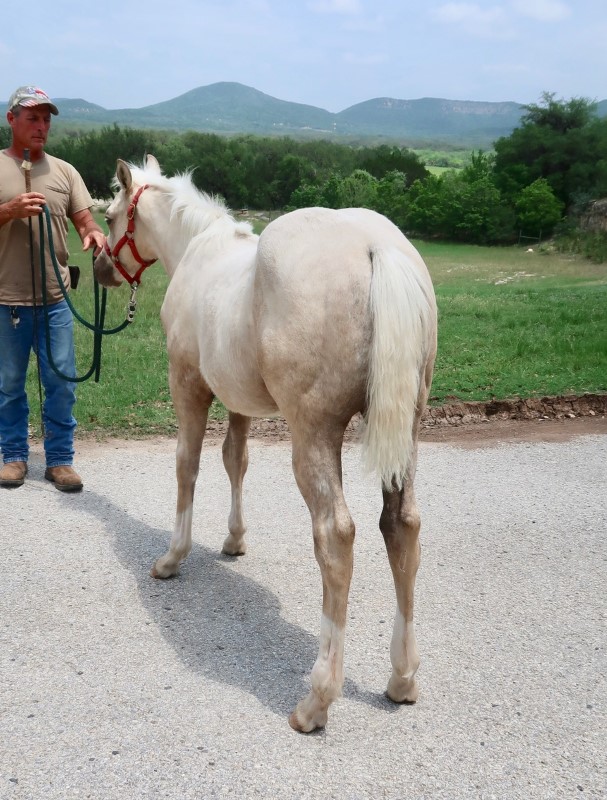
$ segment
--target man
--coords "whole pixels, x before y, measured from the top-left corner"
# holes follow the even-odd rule
[[[27,368],[32,348],[37,354],[45,397],[42,410],[45,434],[44,445],[46,465],[45,478],[62,491],[81,491],[83,482],[73,468],[75,419],[72,414],[75,397],[75,383],[59,378],[50,366],[47,354],[44,315],[40,306],[42,298],[39,247],[39,218],[44,204],[49,208],[54,248],[64,283],[69,288],[67,240],[68,218],[73,223],[82,241],[84,251],[93,247],[96,256],[105,243],[105,236],[91,214],[92,199],[81,177],[71,165],[44,152],[53,114],[58,115],[58,109],[45,92],[33,86],[22,86],[14,92],[8,104],[7,120],[12,132],[12,145],[0,153],[0,450],[4,459],[0,474],[0,487],[11,488],[22,486],[27,473],[29,407],[25,389]],[[64,374],[76,376],[75,365],[72,315],[60,289],[51,265],[47,259],[47,292],[50,350],[56,366]],[[26,148],[31,156],[31,191],[26,191],[23,165]],[[34,282],[32,287],[30,224],[33,236]]]

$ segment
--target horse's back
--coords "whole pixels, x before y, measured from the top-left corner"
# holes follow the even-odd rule
[[[332,209],[322,208],[308,208],[297,210],[279,217],[266,228],[259,240],[256,270],[258,283],[265,292],[281,292],[290,293],[299,288],[306,296],[310,293],[326,296],[339,306],[348,300],[338,289],[363,284],[368,285],[372,267],[371,254],[376,249],[397,248],[411,262],[411,268],[426,274],[426,268],[418,252],[397,227],[383,215],[365,208]]]

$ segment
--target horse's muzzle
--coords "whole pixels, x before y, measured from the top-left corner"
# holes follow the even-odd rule
[[[119,273],[115,268],[113,262],[103,249],[94,261],[94,274],[99,283],[103,286],[108,287],[115,287],[122,284],[123,280]]]

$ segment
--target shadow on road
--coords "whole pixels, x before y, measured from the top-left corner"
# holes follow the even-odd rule
[[[111,535],[115,552],[122,566],[134,576],[143,608],[187,668],[213,681],[240,688],[250,693],[273,712],[282,716],[288,715],[309,689],[308,676],[317,654],[318,638],[283,618],[279,599],[265,587],[229,568],[233,559],[195,542],[179,577],[167,580],[158,580],[151,577],[149,571],[154,560],[167,549],[171,532],[150,526],[135,518],[103,496],[89,490],[80,499],[82,510],[98,519]],[[392,710],[398,708],[386,698],[361,689],[352,681],[346,679],[343,694],[376,707]]]

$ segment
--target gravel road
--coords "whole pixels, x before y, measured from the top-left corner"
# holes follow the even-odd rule
[[[333,706],[326,730],[305,737],[290,730],[286,716],[304,693],[316,652],[320,617],[320,579],[313,553],[308,513],[291,476],[289,443],[252,441],[245,495],[249,550],[243,559],[221,556],[230,496],[217,441],[205,442],[195,507],[193,550],[178,579],[159,583],[148,576],[152,561],[166,549],[172,528],[176,490],[173,441],[82,443],[76,464],[86,483],[82,495],[66,496],[44,481],[40,448],[35,446],[25,487],[0,491],[0,536],[4,555],[0,586],[0,798],[9,800],[273,798],[421,800],[603,798],[607,795],[606,703],[607,427],[587,435],[478,442],[422,441],[416,487],[422,518],[423,553],[417,586],[417,629],[421,658],[419,703],[397,708],[382,695],[390,672],[388,651],[395,603],[388,565],[378,528],[381,494],[360,469],[358,445],[348,444],[344,454],[344,482],[357,533],[345,657],[345,695]]]

